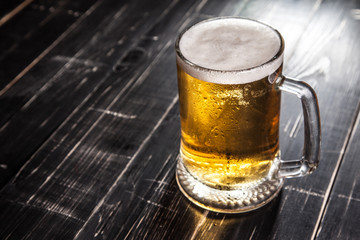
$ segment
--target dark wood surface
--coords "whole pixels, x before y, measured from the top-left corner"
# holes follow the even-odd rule
[[[360,195],[359,159],[360,133],[360,2],[356,0],[306,0],[302,1],[230,0],[226,1],[208,0],[155,0],[151,1],[105,0],[54,1],[46,0],[3,0],[0,6],[0,239],[294,239],[360,239]],[[263,21],[275,27],[283,34],[286,43],[284,74],[307,82],[316,90],[320,106],[322,126],[322,145],[320,167],[311,175],[303,178],[287,179],[279,196],[267,206],[250,213],[230,215],[214,213],[196,207],[181,194],[176,184],[174,170],[179,147],[180,135],[174,41],[179,32],[193,22],[215,16],[243,16]],[[301,155],[303,140],[302,110],[299,101],[292,96],[284,94],[282,103],[281,130],[281,150],[283,159],[294,159]]]

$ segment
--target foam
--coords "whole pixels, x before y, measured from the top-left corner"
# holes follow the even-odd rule
[[[181,37],[179,44],[180,51],[186,60],[193,64],[191,65],[185,62],[181,57],[177,56],[177,62],[184,70],[192,76],[206,81],[224,84],[248,83],[268,76],[277,70],[283,62],[283,55],[271,61],[278,53],[281,47],[281,40],[277,32],[265,25],[255,21],[239,18],[219,18],[213,20],[200,22],[187,30]]]

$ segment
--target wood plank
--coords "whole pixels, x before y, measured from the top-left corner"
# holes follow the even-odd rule
[[[0,2],[0,26],[2,25],[10,19],[17,13],[21,11],[24,7],[20,6],[23,5],[27,6],[29,1],[30,0],[4,0]],[[19,7],[19,8],[17,11],[16,8]]]
[[[319,97],[323,118],[324,140],[322,158],[327,161],[311,176],[301,179],[288,180],[283,190],[282,195],[276,204],[269,209],[275,211],[266,215],[263,211],[270,210],[264,209],[250,215],[232,216],[217,214],[213,214],[203,210],[198,210],[187,211],[186,204],[182,203],[181,194],[176,196],[172,199],[167,196],[160,197],[155,193],[144,198],[144,192],[137,191],[131,193],[140,196],[146,203],[143,211],[132,225],[128,225],[119,236],[131,239],[146,237],[150,239],[174,237],[182,233],[181,237],[186,238],[191,237],[209,239],[215,238],[232,239],[246,239],[250,238],[261,239],[280,239],[284,238],[305,239],[311,238],[314,230],[316,231],[317,214],[322,214],[321,206],[326,199],[327,184],[331,182],[331,173],[335,170],[342,146],[348,140],[347,129],[352,127],[352,122],[356,114],[358,88],[348,89],[353,85],[352,81],[357,81],[358,71],[349,79],[350,83],[342,88],[349,90],[345,93],[339,92],[327,84],[338,84],[336,73],[330,80],[327,72],[322,72],[321,65],[311,69],[309,65],[306,66],[312,70],[306,72],[303,68],[302,72],[291,72],[297,76],[301,76],[315,87],[319,93]],[[282,124],[284,131],[281,138],[284,148],[284,158],[291,158],[300,154],[302,143],[302,136],[301,119],[296,121],[301,111],[290,97],[285,97],[283,106],[286,115]],[[323,11],[316,15],[310,24],[315,29],[308,29],[305,35],[317,39],[318,28],[323,27],[324,21],[318,21],[329,17],[327,11],[339,9],[339,2],[333,4],[326,3]],[[303,63],[303,52],[306,45],[298,46],[290,60],[294,63]],[[176,190],[174,179],[170,178],[166,181],[159,177],[153,181],[166,185],[164,192]],[[349,42],[349,47],[343,50],[352,52],[355,45],[351,38],[345,35],[353,33],[352,28],[348,26],[342,33]],[[310,55],[314,59],[328,51],[331,46],[321,45],[319,41],[315,46],[322,50]],[[343,66],[350,63],[344,63],[342,59],[338,59],[336,53],[332,52],[335,65]],[[327,30],[331,31],[340,19],[333,19],[332,23]],[[334,102],[330,107],[326,100],[330,95]],[[333,122],[342,122],[342,128],[335,127]],[[318,82],[310,80],[316,77],[320,83],[325,79],[322,88]],[[349,13],[347,8],[337,16],[341,19],[344,13]],[[332,108],[341,109],[340,113],[331,111]],[[119,211],[116,216],[120,218],[122,212]],[[332,38],[336,40],[336,36],[328,33]],[[350,64],[352,69],[357,66]],[[115,215],[113,221],[117,222]],[[171,210],[176,212],[176,217]],[[135,209],[131,205],[129,209]],[[339,70],[335,68],[334,73]]]
[[[164,50],[174,52],[169,41],[182,23],[181,19],[188,17],[187,13],[192,7],[193,1],[183,2],[178,8],[170,2],[159,1],[164,8],[169,7],[165,14],[159,15],[160,8],[155,9],[148,5],[149,11],[154,10],[148,15],[155,18],[152,22],[147,19],[143,20],[153,24],[154,28],[146,29],[149,25],[143,27],[150,34],[138,39],[138,45],[113,66],[118,66],[115,72],[110,68],[111,72],[98,88],[88,98],[86,102],[73,113],[74,118],[70,118],[54,135],[44,146],[47,150],[38,152],[18,176],[15,181],[4,188],[1,194],[1,201],[8,206],[8,210],[1,213],[1,219],[5,219],[9,213],[15,215],[11,209],[8,202],[19,202],[18,206],[11,206],[18,209],[16,220],[4,234],[21,234],[23,227],[24,216],[35,206],[40,206],[42,215],[39,219],[34,219],[31,235],[44,234],[44,227],[56,212],[66,213],[65,217],[60,216],[54,220],[57,226],[65,226],[69,225],[67,218],[78,220],[71,229],[75,234],[74,229],[88,217],[97,202],[95,200],[106,193],[116,177],[115,173],[124,168],[130,157],[134,154],[146,135],[156,124],[176,94],[176,84],[165,78],[158,82],[158,76],[162,76],[161,71],[166,71],[167,75],[175,73],[174,56],[169,54],[163,59]],[[162,64],[152,81],[152,85],[139,83],[145,80],[153,62],[157,63],[161,58]],[[165,25],[163,21],[167,22],[168,34],[158,36],[169,39],[161,43],[152,37],[158,32],[156,19],[160,19],[159,24]],[[142,99],[135,99],[129,95],[130,88],[140,87]],[[125,107],[121,113],[115,114],[118,103]],[[54,229],[45,233],[49,236],[56,233]],[[151,88],[160,89],[160,92],[150,92]],[[59,182],[59,175],[67,174]],[[129,16],[134,17],[134,13],[130,11]],[[19,190],[18,185],[22,185],[20,194]],[[115,24],[110,28],[118,28]],[[121,38],[115,38],[116,42]]]
[[[35,0],[10,19],[5,22],[0,28],[0,37],[1,41],[0,48],[0,90],[4,89],[9,84],[15,84],[17,75],[20,73],[49,46],[72,24],[76,21],[88,10],[90,6],[94,4],[95,0],[87,1],[78,1],[76,2],[68,0],[62,1],[43,1]]]
[[[183,213],[184,204],[177,208],[179,204],[174,197],[174,205],[166,205],[162,204],[158,205],[157,204],[166,202],[160,199],[156,201],[158,195],[152,195],[149,197],[145,198],[149,191],[150,187],[147,191],[142,188],[133,190],[129,190],[133,195],[137,196],[147,204],[134,200],[134,197],[123,195],[119,196],[119,192],[123,192],[125,182],[121,186],[115,185],[111,194],[106,198],[100,207],[90,219],[86,222],[85,227],[80,233],[83,238],[95,235],[124,237],[134,238],[145,237],[154,238],[158,237],[160,233],[166,234],[160,237],[167,237],[172,234],[187,234],[182,237],[193,236],[207,236],[209,226],[212,226],[213,218],[207,218],[212,215],[205,212],[200,214],[201,218],[197,219],[196,223],[201,224],[200,227],[192,228],[182,222],[177,222],[178,216],[173,216],[170,210],[174,210],[179,214]],[[215,227],[212,236],[216,236],[222,232],[225,236],[239,237],[239,234],[245,238],[255,234],[264,237],[274,229],[265,222],[259,226],[258,232],[254,227],[259,221],[259,217],[251,221],[250,218],[236,219],[235,217],[234,225],[236,224],[244,232],[234,232],[232,227],[225,231],[216,231]],[[139,157],[139,159],[132,160],[137,164],[130,166],[129,172],[135,172],[135,177],[130,179],[129,184],[133,183],[135,187],[146,185],[143,183],[137,181],[151,178],[161,182],[163,180],[155,174],[162,171],[155,171],[143,173],[139,166],[143,158]],[[317,201],[320,206],[322,194],[288,186],[286,190],[300,194],[305,194],[306,199],[310,198],[309,204],[311,207],[312,200]],[[149,225],[149,224],[158,222],[161,218],[172,219],[172,224],[161,232],[161,225]],[[189,231],[175,231],[180,229],[176,228],[172,231],[174,226],[183,226],[187,229],[193,229],[193,232]],[[163,144],[159,142],[155,142],[149,149],[156,148],[154,147]],[[111,203],[116,202],[118,205],[107,204],[108,199],[112,199]],[[145,152],[144,155],[152,157],[153,153]],[[180,219],[187,219],[190,215],[180,216]],[[275,223],[276,216],[272,215],[270,219]],[[152,231],[148,230],[150,226],[152,227],[159,226]],[[222,215],[222,222],[229,222]],[[121,175],[126,180],[130,177]],[[164,157],[159,159],[163,161],[167,158]],[[241,221],[243,223],[245,227],[241,227]],[[102,222],[101,219],[106,219],[106,222]],[[123,206],[125,203],[133,204]],[[306,227],[312,226],[310,222]],[[290,221],[286,218],[284,222]],[[313,217],[313,222],[317,221]],[[176,146],[173,152],[178,148]],[[136,213],[142,211],[139,215]],[[148,235],[152,233],[156,235]]]
[[[350,15],[351,9],[355,7],[353,2],[325,1],[319,5],[318,11],[314,14],[310,23],[299,41],[295,41],[297,47],[285,64],[284,74],[300,78],[313,86],[317,91],[321,112],[323,140],[320,166],[313,175],[300,179],[288,179],[284,189],[288,194],[281,206],[285,218],[278,217],[274,225],[276,230],[273,236],[275,239],[284,236],[296,236],[298,232],[296,225],[302,225],[302,231],[309,233],[305,239],[314,237],[314,233],[318,230],[316,224],[323,210],[323,205],[327,201],[329,188],[333,182],[332,173],[337,170],[337,166],[341,158],[343,145],[349,140],[348,131],[355,119],[359,93],[358,75],[359,71],[357,60],[347,59],[351,52],[359,52],[359,47],[354,37],[360,34],[358,30],[354,31],[353,24],[347,24],[354,21]],[[289,119],[283,118],[282,129],[286,128],[282,151],[284,159],[290,159],[300,155],[299,146],[302,146],[302,129],[301,124],[302,120],[301,116],[299,121],[295,121],[302,113],[295,108],[292,99],[284,97],[283,112],[291,114]],[[346,83],[342,80],[343,69],[349,69],[349,76]],[[295,238],[302,239],[299,235]],[[292,220],[291,216],[297,218]]]
[[[147,49],[147,43],[157,41],[151,38],[141,40],[141,36],[155,25],[157,18],[164,17],[161,7],[173,6],[168,2],[159,3],[157,8],[153,8],[152,4],[141,4],[141,8],[136,1],[130,4],[117,1],[117,5],[110,1],[103,2],[89,13],[90,17],[83,21],[65,41],[61,43],[15,86],[10,89],[0,99],[5,107],[1,109],[3,124],[0,130],[0,158],[6,167],[1,169],[0,180],[1,185],[5,184],[18,170],[23,164],[64,120],[75,110],[88,101],[91,96],[100,97],[107,88],[112,85],[122,88],[133,78],[132,74],[138,74],[142,71],[139,67],[136,71],[133,67],[148,57],[143,48]],[[144,45],[130,52],[128,48],[140,40]],[[101,22],[97,21],[105,15],[108,16]],[[16,133],[19,126],[23,126],[20,133]],[[12,135],[12,142],[6,141]],[[153,49],[154,54],[160,49]],[[148,62],[141,69],[146,69]],[[16,151],[15,148],[19,148],[23,151]],[[127,28],[134,25],[134,29]],[[142,14],[147,11],[147,16]],[[118,81],[117,86],[114,81]],[[119,74],[122,78],[118,78]]]
[[[348,144],[344,147],[346,152],[340,166],[329,200],[326,206],[324,214],[321,220],[321,224],[316,235],[317,239],[357,239],[360,235],[360,229],[354,226],[354,223],[360,219],[360,178],[357,170],[360,168],[360,162],[358,161],[360,154],[359,145],[360,147],[360,113],[359,115],[360,102],[359,101],[358,116]]]
[[[0,220],[10,219],[10,223],[0,234],[19,237],[24,229],[32,229],[27,236],[32,237],[43,235],[48,237],[65,235],[71,237],[78,233],[79,239],[97,238],[158,239],[162,238],[247,239],[308,239],[312,237],[318,216],[322,216],[322,204],[327,201],[327,190],[332,181],[332,175],[341,158],[341,149],[350,137],[348,133],[355,119],[359,93],[358,64],[345,56],[353,56],[359,32],[354,30],[351,24],[342,26],[339,22],[348,18],[354,3],[350,2],[346,5],[339,1],[305,6],[296,16],[296,8],[289,15],[279,14],[289,11],[288,6],[277,1],[271,14],[261,17],[263,1],[250,2],[240,8],[240,14],[269,21],[292,39],[292,54],[287,59],[285,73],[300,77],[317,88],[323,123],[323,146],[321,167],[312,175],[301,179],[288,180],[279,198],[270,205],[249,214],[235,215],[216,214],[196,208],[181,195],[174,180],[174,168],[180,136],[176,100],[176,82],[173,50],[169,41],[173,38],[183,22],[190,22],[199,15],[208,16],[202,12],[201,4],[206,8],[207,4],[201,1],[198,6],[188,7],[177,13],[175,18],[169,17],[177,11],[170,11],[165,18],[136,43],[115,66],[116,74],[110,74],[86,99],[42,146],[12,182],[3,189],[0,195],[1,209],[7,209],[0,213]],[[283,106],[281,144],[284,159],[293,158],[301,153],[302,135],[300,109],[296,99],[285,96]],[[219,4],[217,10],[225,14],[233,8]],[[350,73],[346,82],[341,81],[344,68]],[[330,39],[332,44],[339,44],[343,52],[329,44]],[[72,75],[60,73],[61,79],[67,79]],[[106,65],[100,70],[103,75],[108,70]],[[296,25],[295,37],[290,33]],[[328,57],[332,67],[327,66],[328,61],[323,56]],[[306,38],[298,39],[304,31]],[[106,59],[99,54],[98,61]],[[65,229],[59,233],[55,233],[58,228]],[[333,29],[339,29],[335,35]],[[150,52],[146,57],[143,52]],[[47,90],[47,97],[52,92]],[[340,110],[334,113],[333,108]]]
[[[154,134],[151,139],[137,156],[133,163],[122,176],[122,180],[115,186],[113,191],[98,211],[85,226],[78,236],[82,239],[86,239],[96,236],[104,238],[133,239],[189,239],[194,238],[213,239],[249,238],[253,232],[248,227],[260,222],[263,227],[263,234],[269,233],[271,225],[263,220],[265,216],[270,221],[275,219],[279,201],[275,201],[270,205],[254,213],[239,215],[228,215],[211,213],[196,207],[183,196],[176,185],[174,171],[180,138],[178,112],[178,106],[174,106],[169,113],[164,122]]]

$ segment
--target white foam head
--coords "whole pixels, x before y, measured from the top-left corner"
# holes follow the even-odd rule
[[[197,23],[184,32],[177,44],[183,57],[177,55],[177,62],[184,70],[192,76],[206,81],[224,84],[236,84],[252,82],[268,76],[274,72],[279,68],[283,61],[282,46],[282,41],[278,32],[266,25],[252,20],[240,18],[217,18]]]

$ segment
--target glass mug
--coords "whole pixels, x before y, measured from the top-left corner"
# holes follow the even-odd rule
[[[282,75],[284,40],[278,31],[267,25],[257,21],[238,17],[221,17],[206,20],[191,26],[180,34],[175,42],[180,109],[181,131],[181,143],[176,172],[177,183],[185,196],[199,206],[216,212],[235,213],[250,211],[259,208],[273,199],[281,189],[284,178],[304,176],[314,171],[319,164],[321,130],[318,105],[315,91],[307,84]],[[301,99],[304,117],[304,149],[302,158],[298,160],[281,160],[279,148],[279,128],[281,91],[292,93]]]

